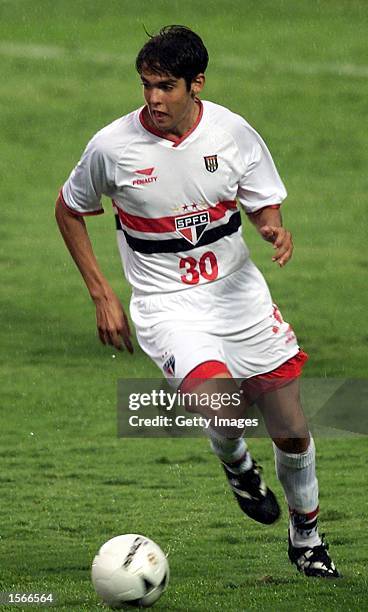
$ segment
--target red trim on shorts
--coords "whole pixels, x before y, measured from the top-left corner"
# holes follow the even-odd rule
[[[181,384],[179,388],[181,392],[189,392],[193,390],[198,384],[198,379],[206,380],[211,378],[219,374],[226,373],[230,376],[231,375],[225,363],[215,360],[210,360],[200,364],[196,366],[186,375]]]
[[[254,376],[249,378],[242,383],[242,388],[247,399],[250,403],[254,403],[259,396],[267,392],[273,391],[284,386],[301,375],[303,367],[309,357],[302,349],[297,354],[270,372]]]
[[[295,514],[299,515],[302,514],[303,517],[305,517],[305,521],[309,521],[313,519],[318,516],[319,512],[319,504],[315,510],[308,513],[302,513],[298,512],[297,510],[294,510],[289,507],[289,514],[291,515]]]
[[[199,106],[199,113],[197,118],[193,126],[186,132],[180,137],[168,136],[166,133],[159,130],[149,124],[146,120],[145,116],[148,111],[148,107],[146,105],[142,110],[139,115],[140,122],[145,129],[151,133],[162,138],[170,141],[174,143],[172,147],[176,147],[180,144],[196,129],[200,122],[202,118],[203,114],[203,105],[200,99],[196,98],[195,101]]]
[[[104,213],[104,209],[102,208],[96,211],[81,212],[77,211],[69,206],[66,202],[63,195],[62,191],[62,187],[59,192],[59,199],[64,207],[73,215],[78,217],[81,216],[90,216],[102,214]]]
[[[118,213],[120,220],[125,227],[138,231],[155,233],[174,232],[176,231],[175,220],[176,219],[190,215],[197,215],[205,212],[209,212],[210,222],[216,221],[224,217],[228,210],[236,210],[237,206],[236,201],[224,201],[218,202],[215,206],[207,208],[203,210],[196,210],[174,216],[159,217],[153,218],[144,217],[128,213],[122,210],[113,199],[113,204]]]

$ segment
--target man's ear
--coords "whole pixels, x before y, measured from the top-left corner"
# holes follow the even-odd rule
[[[191,86],[191,93],[192,97],[194,97],[198,95],[202,90],[205,84],[205,76],[203,73],[199,73],[192,81]]]

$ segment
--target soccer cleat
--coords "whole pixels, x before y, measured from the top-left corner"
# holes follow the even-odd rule
[[[280,517],[280,508],[274,494],[266,485],[262,477],[261,472],[262,468],[252,459],[252,467],[247,471],[236,473],[232,471],[231,466],[223,462],[223,466],[230,486],[235,496],[242,511],[251,518],[263,524],[272,524]]]
[[[330,557],[328,551],[328,546],[327,542],[324,542],[324,533],[322,536],[322,544],[312,547],[294,547],[292,544],[289,533],[288,541],[289,539],[288,555],[290,560],[297,568],[301,572],[309,577],[332,578],[337,578],[341,577]]]

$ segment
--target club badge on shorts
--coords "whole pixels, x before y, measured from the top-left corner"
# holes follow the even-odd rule
[[[174,376],[175,374],[175,359],[174,355],[170,355],[170,356],[165,362],[163,365],[163,369],[165,373],[169,376]]]
[[[208,156],[204,156],[205,166],[207,171],[214,173],[218,168],[218,164],[217,155],[212,155]]]

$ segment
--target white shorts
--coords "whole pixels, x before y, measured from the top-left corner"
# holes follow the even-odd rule
[[[201,286],[172,293],[150,295],[132,295],[130,311],[136,330],[138,342],[142,348],[157,365],[168,379],[173,378],[179,383],[200,364],[209,361],[218,361],[225,363],[233,378],[244,379],[272,371],[298,353],[299,349],[296,337],[290,325],[283,320],[279,311],[273,303],[265,279],[249,258],[238,271],[222,279]]]

